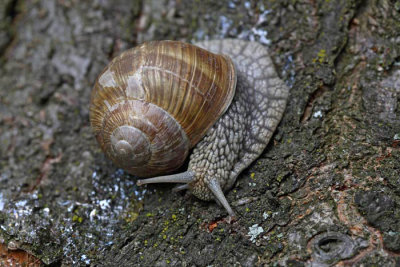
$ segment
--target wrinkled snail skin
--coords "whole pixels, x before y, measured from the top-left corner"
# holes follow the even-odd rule
[[[194,147],[189,162],[188,170],[182,173],[139,180],[138,185],[164,182],[183,183],[174,190],[187,189],[198,198],[205,200],[215,199],[225,207],[230,216],[234,216],[234,212],[227,201],[223,192],[231,188],[240,172],[250,165],[260,155],[267,145],[283,114],[288,96],[289,89],[278,76],[266,48],[255,42],[231,39],[198,42],[196,45],[214,53],[225,55],[232,59],[234,63],[237,77],[235,94],[231,104],[218,120],[208,129],[205,135]]]

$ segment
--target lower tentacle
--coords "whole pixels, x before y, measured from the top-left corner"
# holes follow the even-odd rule
[[[206,183],[208,187],[212,192],[217,200],[221,203],[231,217],[235,217],[235,214],[225,197],[223,192],[217,179],[212,179],[206,182]]]

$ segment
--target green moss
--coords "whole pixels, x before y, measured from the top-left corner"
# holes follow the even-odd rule
[[[76,222],[81,223],[83,222],[83,218],[77,215],[73,215],[72,220],[72,221]]]

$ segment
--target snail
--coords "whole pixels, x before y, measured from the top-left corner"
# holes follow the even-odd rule
[[[106,155],[119,167],[134,175],[141,177],[154,177],[136,181],[138,185],[154,183],[183,183],[174,190],[188,189],[194,195],[203,200],[217,200],[226,210],[231,217],[235,215],[223,193],[232,187],[238,175],[262,153],[281,119],[285,108],[289,89],[278,76],[266,48],[256,42],[232,39],[199,42],[194,45],[176,41],[156,41],[146,42],[125,52],[113,59],[97,78],[91,94],[90,115],[91,126],[98,142]],[[176,174],[168,174],[182,166],[192,149],[187,171]]]

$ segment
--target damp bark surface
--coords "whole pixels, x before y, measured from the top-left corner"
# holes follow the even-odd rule
[[[18,253],[27,253],[26,260],[38,265],[155,266],[301,266],[364,265],[399,266],[400,259],[400,2],[392,0],[354,0],[214,1],[102,1],[4,0],[0,5],[0,219],[1,263],[5,263]],[[257,41],[268,47],[279,75],[291,89],[285,114],[270,143],[259,159],[240,175],[234,187],[225,195],[238,215],[236,223],[226,223],[226,211],[213,202],[204,202],[184,193],[172,193],[170,185],[155,185],[139,188],[135,184],[137,178],[113,166],[100,150],[90,129],[88,114],[90,92],[96,77],[111,58],[143,41],[169,39],[189,42],[221,38],[237,38]]]

